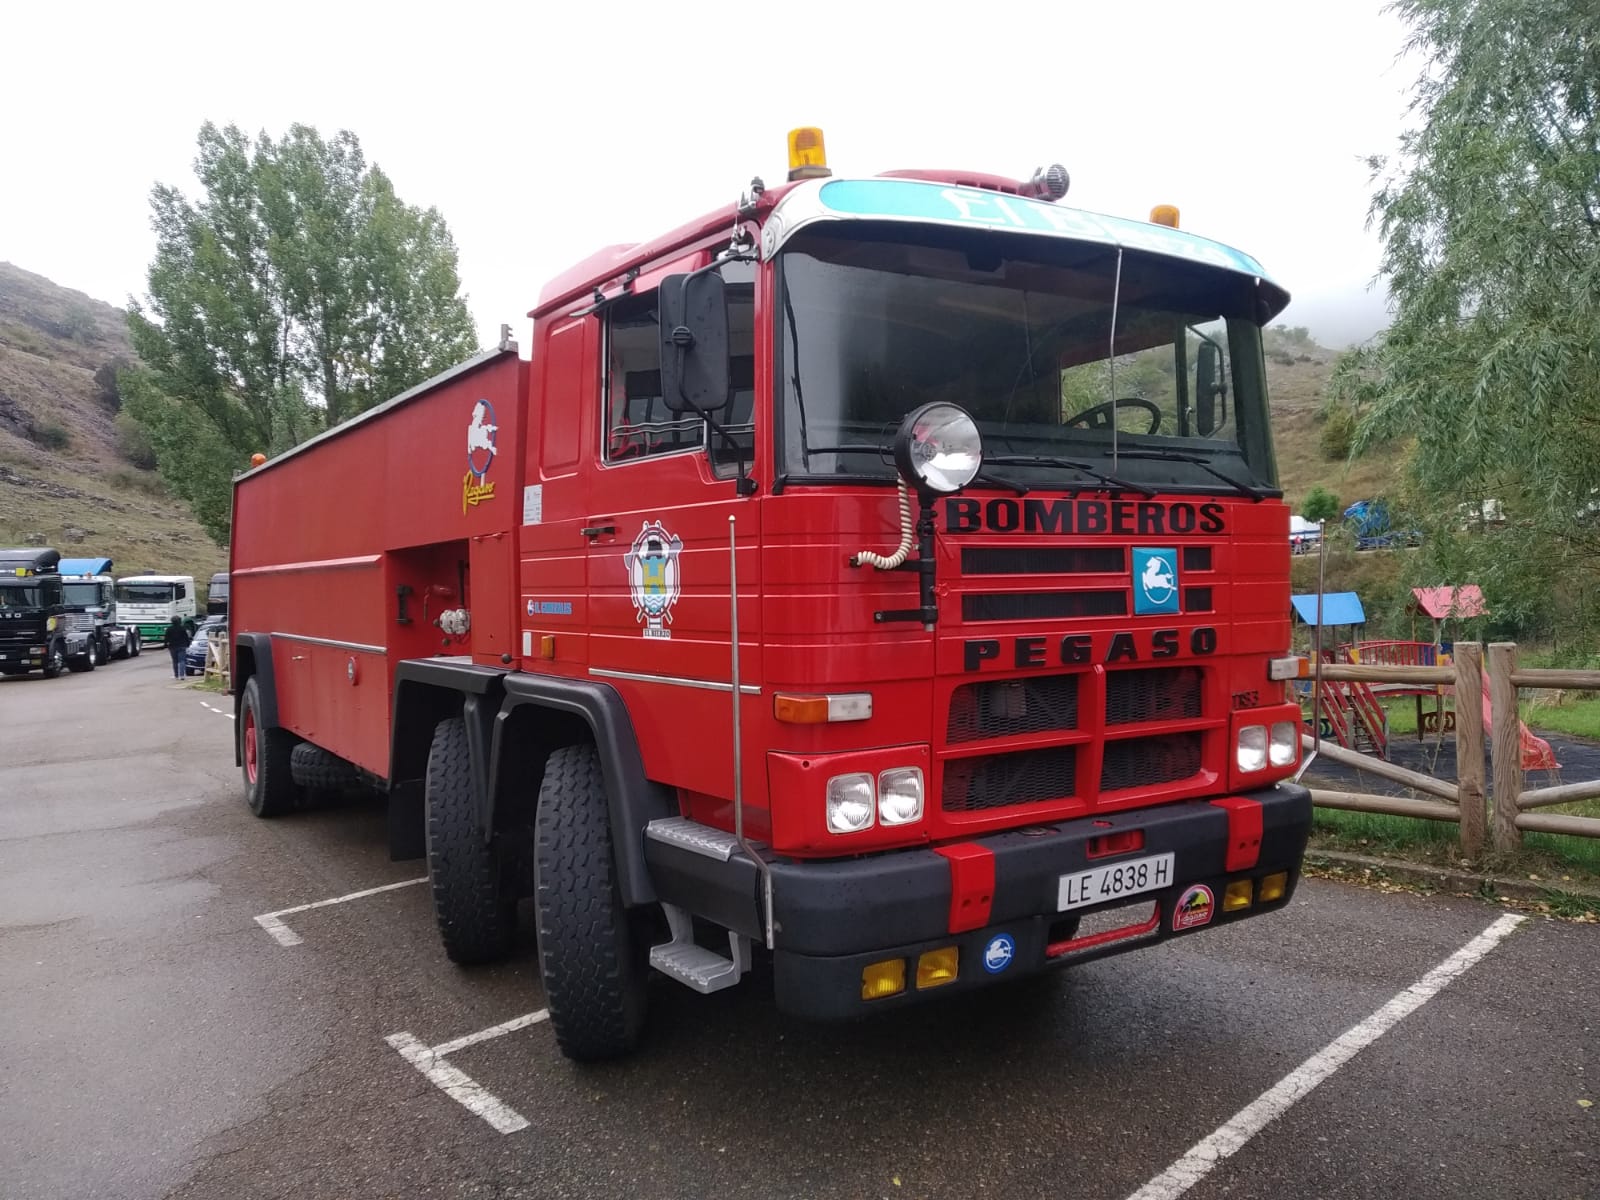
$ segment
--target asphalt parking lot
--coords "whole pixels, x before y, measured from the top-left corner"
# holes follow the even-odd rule
[[[152,655],[80,676],[0,680],[0,1198],[166,1197],[1077,1197],[1082,1198],[1483,1197],[1600,1197],[1600,1040],[1600,930],[1536,918],[1520,920],[1479,902],[1381,894],[1311,880],[1286,912],[1003,990],[844,1026],[807,1025],[776,1014],[761,970],[737,989],[705,998],[658,978],[645,1047],[628,1061],[580,1068],[559,1056],[543,1013],[530,929],[510,963],[463,971],[440,950],[420,864],[388,861],[381,808],[357,803],[261,822],[241,802],[227,698],[171,685],[164,656]]]

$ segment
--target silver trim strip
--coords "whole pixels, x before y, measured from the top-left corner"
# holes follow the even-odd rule
[[[732,683],[697,679],[590,667],[588,673],[592,676],[689,687],[726,693],[731,693]],[[740,685],[741,695],[761,695],[761,688],[756,685]]]
[[[387,650],[385,646],[365,644],[275,631],[268,636],[308,644],[375,654],[386,654]]]

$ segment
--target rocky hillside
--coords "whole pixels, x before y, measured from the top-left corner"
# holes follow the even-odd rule
[[[226,551],[211,541],[180,500],[170,497],[137,439],[118,418],[115,369],[134,360],[121,310],[6,263],[0,263],[0,545],[53,545],[65,554],[111,556],[117,574],[154,573],[191,574],[201,581],[226,568]]]

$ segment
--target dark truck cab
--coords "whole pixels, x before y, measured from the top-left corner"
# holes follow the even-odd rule
[[[44,548],[0,549],[0,675],[21,675],[38,668],[49,679],[66,670],[92,670],[97,660],[93,619],[86,613],[70,611],[64,596],[58,551]]]

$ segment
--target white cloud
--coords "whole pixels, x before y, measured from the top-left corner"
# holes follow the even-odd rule
[[[736,196],[753,174],[782,178],[785,131],[802,123],[822,126],[836,172],[861,175],[902,166],[951,166],[1021,175],[1052,159],[1066,163],[1075,181],[1069,204],[1137,217],[1160,201],[1180,205],[1184,226],[1249,250],[1298,297],[1282,320],[1312,325],[1338,341],[1367,335],[1381,318],[1381,300],[1365,290],[1377,267],[1377,239],[1363,227],[1370,188],[1362,156],[1393,147],[1413,69],[1394,63],[1404,31],[1376,5],[1305,6],[1242,0],[1205,6],[1151,1],[1136,6],[814,3],[799,5],[349,5],[320,4],[15,7],[8,15],[9,68],[0,79],[0,107],[9,115],[0,138],[0,257],[115,303],[140,292],[152,248],[147,192],[156,180],[190,187],[194,135],[204,119],[278,133],[293,121],[354,130],[408,202],[439,206],[460,244],[463,281],[485,340],[529,310],[545,280],[604,244],[645,240]]]

